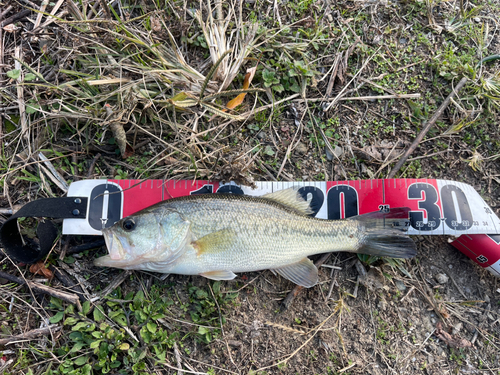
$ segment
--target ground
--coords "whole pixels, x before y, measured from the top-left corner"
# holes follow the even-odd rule
[[[214,179],[252,185],[254,181],[317,181],[386,178],[400,157],[463,76],[469,79],[397,174],[396,178],[436,178],[460,181],[472,185],[498,216],[500,212],[500,135],[500,60],[499,5],[497,1],[295,1],[185,2],[72,1],[52,3],[22,0],[19,4],[0,0],[0,111],[2,220],[31,200],[64,195],[66,183],[89,178],[140,179]],[[197,373],[220,374],[500,374],[500,281],[452,247],[445,236],[414,236],[419,254],[411,260],[369,259],[346,253],[333,253],[320,270],[320,284],[299,293],[287,310],[281,303],[295,285],[269,271],[244,274],[231,281],[216,282],[197,277],[95,268],[92,261],[107,250],[92,236],[61,236],[49,257],[36,267],[16,262],[0,252],[2,276],[16,276],[50,286],[56,291],[78,292],[82,300],[75,304],[0,278],[0,340],[51,325],[52,332],[0,346],[0,372],[4,374],[152,374]],[[24,235],[33,239],[36,220],[19,222]],[[41,159],[40,152],[54,164],[54,172]],[[95,243],[82,252],[80,244]]]

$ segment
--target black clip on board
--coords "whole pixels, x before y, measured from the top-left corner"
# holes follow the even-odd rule
[[[36,200],[26,204],[6,221],[0,229],[0,242],[5,251],[8,256],[17,261],[25,263],[34,263],[41,259],[49,253],[58,234],[56,226],[49,220],[42,220],[38,225],[36,233],[39,242],[28,240],[23,242],[22,236],[18,229],[17,219],[21,217],[28,218],[28,217],[57,219],[72,218],[79,218],[86,219],[88,197],[66,197],[64,198],[49,198]]]

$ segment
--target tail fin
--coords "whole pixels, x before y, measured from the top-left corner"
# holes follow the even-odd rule
[[[410,224],[408,217],[410,209],[406,207],[391,209],[389,213],[379,211],[353,217],[349,219],[358,221],[362,232],[362,239],[360,242],[360,246],[356,252],[358,253],[379,256],[384,256],[398,258],[410,258],[416,255],[416,247],[414,242],[406,233]]]

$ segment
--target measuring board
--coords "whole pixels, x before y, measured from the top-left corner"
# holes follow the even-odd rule
[[[336,220],[370,212],[398,207],[409,207],[409,235],[447,235],[459,237],[452,244],[476,262],[500,277],[500,220],[472,186],[455,181],[428,179],[378,179],[372,180],[314,182],[256,182],[256,189],[231,183],[225,184],[203,180],[194,181],[188,180],[87,180],[75,182],[70,185],[67,197],[89,197],[86,219],[69,218],[63,220],[63,234],[77,234],[100,235],[103,228],[111,226],[120,219],[166,199],[195,194],[223,193],[242,194],[257,196],[292,187],[299,187],[298,192],[306,199],[310,201],[314,216],[323,219]]]

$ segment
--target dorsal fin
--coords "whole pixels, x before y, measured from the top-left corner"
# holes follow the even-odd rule
[[[285,189],[263,195],[262,198],[269,199],[280,203],[302,214],[308,215],[314,212],[313,211],[310,206],[310,202],[309,202],[302,197],[298,191],[300,187],[294,187]]]

